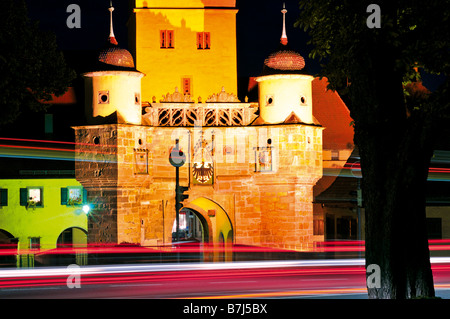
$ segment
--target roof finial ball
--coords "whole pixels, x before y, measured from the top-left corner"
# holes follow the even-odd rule
[[[285,19],[285,15],[287,12],[287,11],[285,7],[285,3],[283,3],[283,9],[281,11],[283,15],[283,22],[282,35],[280,40],[281,44],[286,45],[287,45],[288,41],[286,33]]]

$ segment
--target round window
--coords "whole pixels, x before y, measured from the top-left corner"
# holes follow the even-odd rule
[[[108,104],[109,102],[109,91],[99,91],[98,94],[98,103],[101,104]]]

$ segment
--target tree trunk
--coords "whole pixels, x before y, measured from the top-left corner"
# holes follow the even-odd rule
[[[351,114],[355,122],[355,143],[359,150],[361,160],[363,197],[366,217],[366,266],[376,263],[380,268],[380,279],[381,287],[368,288],[369,298],[399,299],[423,296],[434,297],[433,279],[430,266],[428,242],[426,230],[425,199],[425,191],[428,169],[433,149],[427,143],[427,123],[425,119],[415,115],[407,117],[403,94],[401,74],[395,72],[395,59],[387,47],[371,43],[364,65],[360,65],[359,75],[353,77],[349,92],[351,96]]]
[[[392,142],[391,148],[384,143],[377,143],[377,141],[366,141],[360,150],[363,179],[362,187],[365,205],[366,219],[366,266],[373,264],[380,266],[381,274],[381,288],[368,288],[369,298],[412,298],[420,296],[434,297],[434,292],[426,229],[425,202],[425,187],[429,158],[426,152],[418,145],[413,136],[407,136],[405,132],[402,137],[391,137],[395,140],[402,141],[406,144]],[[386,149],[392,149],[395,145],[399,146],[397,152],[386,152]]]

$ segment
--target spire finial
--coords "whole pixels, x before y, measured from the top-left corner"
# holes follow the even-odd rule
[[[289,42],[288,41],[286,33],[285,20],[285,15],[287,12],[287,10],[285,8],[285,3],[283,3],[283,9],[281,11],[283,15],[283,22],[282,35],[280,41],[283,45],[285,45]]]
[[[114,7],[112,5],[112,1],[110,1],[110,6],[108,10],[109,10],[110,14],[110,29],[109,42],[116,45],[118,44],[117,40],[115,38],[113,30],[113,23],[112,12],[114,11]]]

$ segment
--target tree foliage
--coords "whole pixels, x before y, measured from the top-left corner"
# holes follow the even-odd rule
[[[37,22],[30,20],[27,14],[26,6],[23,0],[1,0],[0,5],[0,125],[13,122],[17,119],[21,112],[46,110],[46,105],[39,102],[52,100],[51,94],[62,95],[75,77],[75,72],[68,68],[62,54],[57,48],[55,34],[41,31]]]
[[[449,111],[448,89],[449,85],[448,78],[450,63],[450,40],[447,33],[450,21],[449,0],[419,1],[415,0],[377,1],[381,11],[381,28],[369,28],[366,23],[370,13],[366,11],[371,1],[349,0],[316,0],[300,2],[300,15],[297,25],[310,33],[312,49],[309,57],[321,60],[322,68],[319,76],[327,76],[330,88],[339,91],[346,101],[354,121],[355,135],[354,139],[359,151],[363,178],[362,183],[366,219],[366,264],[379,264],[382,272],[382,288],[368,289],[370,298],[410,298],[420,296],[435,296],[429,258],[425,214],[425,190],[429,165],[434,147],[433,142],[439,133],[440,121],[448,117]],[[421,86],[418,70],[432,74],[444,73],[447,77],[445,82],[436,92],[429,92]]]

